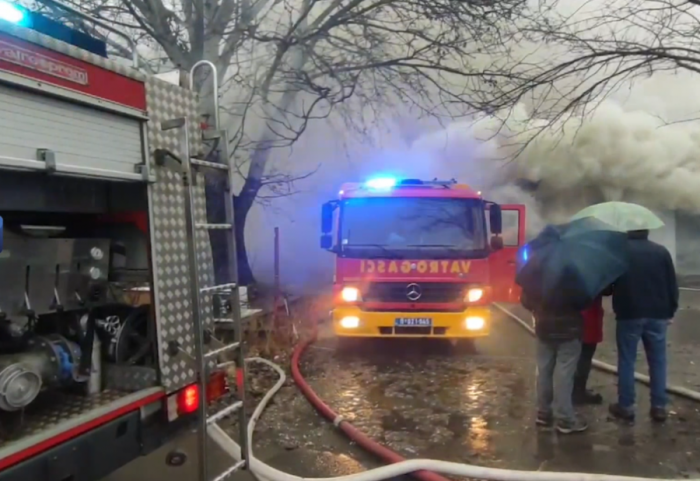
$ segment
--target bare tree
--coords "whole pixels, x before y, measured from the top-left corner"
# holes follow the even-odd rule
[[[313,120],[323,118],[336,110],[354,132],[364,133],[391,108],[402,107],[433,116],[460,116],[479,106],[473,102],[470,85],[482,77],[482,71],[471,64],[474,55],[501,42],[499,31],[519,14],[526,0],[171,0],[71,0],[73,7],[131,31],[144,47],[173,66],[185,70],[201,59],[211,60],[218,68],[219,84],[224,85],[231,145],[244,183],[234,198],[241,281],[253,280],[245,251],[244,225],[254,201],[292,193],[296,178],[273,170],[269,164],[272,150],[295,142]],[[203,76],[196,84],[206,112],[211,105],[209,81]],[[105,34],[83,24],[84,28],[105,38],[116,53],[125,55],[124,46]],[[151,62],[148,67],[153,70],[159,67]]]
[[[584,116],[609,94],[639,78],[646,78],[656,73],[700,72],[700,0],[628,0],[605,2],[598,0],[572,1],[541,0],[536,11],[529,10],[526,19],[520,18],[506,43],[532,46],[517,50],[517,54],[506,48],[507,59],[501,60],[499,69],[491,71],[489,78],[496,79],[487,91],[481,91],[481,108],[490,111],[509,109],[519,103],[527,103],[531,116],[555,121],[566,115]]]

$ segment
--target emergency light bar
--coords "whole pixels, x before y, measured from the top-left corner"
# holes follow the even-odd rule
[[[11,3],[7,2],[3,0],[0,0],[0,19],[14,24],[21,24],[26,20],[25,10]]]
[[[365,183],[365,186],[371,189],[388,189],[393,188],[397,184],[397,180],[393,178],[376,178],[370,180]]]
[[[386,190],[398,187],[437,187],[449,188],[457,183],[456,179],[444,180],[433,179],[432,181],[425,181],[418,179],[403,179],[399,180],[390,177],[369,179],[364,185],[364,186],[370,189],[377,190]]]
[[[28,10],[17,4],[4,0],[0,0],[0,21],[4,21],[33,30],[45,35],[64,42],[81,49],[102,57],[107,58],[107,43],[48,18],[38,13]]]

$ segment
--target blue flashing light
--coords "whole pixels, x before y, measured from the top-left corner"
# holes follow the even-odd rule
[[[521,255],[523,262],[527,262],[528,260],[528,253],[527,246],[524,246],[522,250]]]
[[[20,24],[24,22],[26,15],[24,9],[12,3],[2,0],[0,0],[0,19],[14,24]]]
[[[375,178],[367,181],[365,184],[368,188],[375,189],[391,189],[397,184],[397,180],[393,178]]]

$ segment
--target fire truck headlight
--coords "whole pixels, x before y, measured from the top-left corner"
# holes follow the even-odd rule
[[[474,317],[467,317],[465,321],[465,325],[466,329],[471,331],[483,329],[485,325],[485,320],[481,317],[472,316]]]
[[[360,323],[360,319],[357,317],[353,316],[349,316],[341,319],[340,322],[341,327],[347,329],[353,329],[358,328]]]
[[[341,297],[343,301],[348,302],[357,302],[360,298],[360,292],[358,288],[352,287],[344,287],[341,292]]]
[[[466,293],[464,298],[465,302],[476,302],[482,299],[484,294],[484,290],[480,288],[470,288]]]

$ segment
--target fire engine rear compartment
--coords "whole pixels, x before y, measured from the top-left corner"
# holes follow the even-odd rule
[[[167,420],[162,401],[165,393],[159,382],[158,348],[150,296],[152,281],[148,227],[148,179],[144,173],[145,147],[144,120],[0,82],[0,215],[3,219],[3,248],[0,254],[0,471],[80,434],[92,432],[101,424],[122,418],[148,404],[147,414]],[[128,422],[111,437],[135,435]],[[119,444],[103,444],[103,448]]]
[[[5,317],[0,319],[0,407],[0,469],[24,450],[58,437],[79,433],[82,425],[91,424],[155,400],[163,396],[157,377],[157,349],[147,288],[151,284],[147,248],[147,234],[139,229],[138,222],[147,209],[146,185],[60,177],[47,177],[42,174],[4,171],[0,175],[0,215],[4,220],[4,248],[0,256],[0,307]],[[75,369],[80,356],[57,363],[51,353],[65,354],[66,345],[78,350],[84,349],[85,323],[89,309],[96,311],[96,336],[101,372],[97,379],[80,380],[66,374],[67,362]],[[41,364],[42,392],[24,408],[16,409],[23,395],[11,392],[13,362],[38,356],[47,351],[47,357],[35,359]],[[103,251],[102,261],[97,261],[91,253],[96,248]],[[14,376],[26,376],[25,385],[34,378],[15,369]],[[95,269],[105,271],[97,277]],[[47,345],[35,348],[38,341]],[[37,320],[29,321],[34,313]]]

